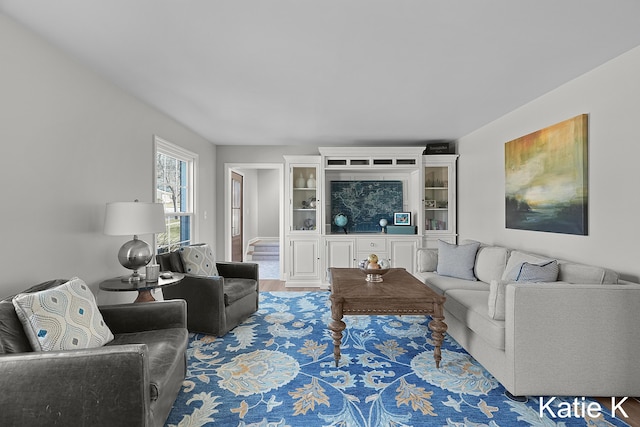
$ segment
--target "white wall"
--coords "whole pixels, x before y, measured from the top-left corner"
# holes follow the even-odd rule
[[[8,18],[0,14],[0,179],[2,184],[1,234],[0,256],[2,269],[0,280],[0,297],[6,296],[48,279],[81,276],[95,291],[100,280],[130,272],[118,264],[116,253],[128,237],[105,236],[102,232],[105,203],[111,201],[151,201],[153,196],[153,134],[199,154],[200,240],[215,241],[215,146],[163,114],[125,93]],[[114,300],[115,293],[98,292],[98,300]],[[130,300],[136,295],[127,293],[126,298]],[[150,236],[140,236],[149,242]],[[207,220],[202,219],[206,210]]]
[[[279,216],[280,191],[284,191],[284,185],[280,181],[280,175],[279,170],[273,169],[260,169],[258,172],[258,182],[259,188],[257,202],[258,213],[257,217],[257,237],[279,237],[280,233],[279,226],[280,217]]]
[[[492,242],[543,253],[556,257],[596,264],[614,269],[622,274],[624,278],[636,281],[640,278],[640,228],[638,221],[640,210],[638,163],[640,156],[640,77],[640,46],[460,139],[458,143],[460,155],[458,181],[459,214],[458,219],[460,237]],[[589,113],[589,236],[580,236],[506,229],[504,208],[504,143],[582,113]]]

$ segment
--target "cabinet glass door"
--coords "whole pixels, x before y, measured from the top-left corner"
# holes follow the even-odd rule
[[[317,167],[313,166],[294,166],[292,169],[291,181],[292,179],[291,214],[291,231],[316,231],[318,228],[318,194]]]
[[[449,166],[434,166],[432,167],[425,167],[424,175],[425,179],[424,188],[424,207],[425,229],[427,233],[431,231],[449,231],[450,227],[449,206],[450,201],[449,198]]]

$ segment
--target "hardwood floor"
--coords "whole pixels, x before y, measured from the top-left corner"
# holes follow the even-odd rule
[[[289,291],[326,291],[328,290],[316,287],[285,287],[285,282],[278,280],[260,280],[260,291],[266,292]]]
[[[640,427],[640,401],[631,397],[621,405],[623,409],[630,418],[624,418],[622,414],[617,414],[617,417],[628,424],[632,427]],[[285,282],[278,280],[260,280],[260,291],[266,292],[289,291],[326,291],[326,289],[316,288],[318,287],[285,287]],[[610,409],[611,405],[611,397],[598,397],[600,398],[595,398],[602,406]]]

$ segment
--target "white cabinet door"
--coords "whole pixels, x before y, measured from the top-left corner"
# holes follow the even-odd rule
[[[389,240],[390,248],[390,258],[392,267],[399,268],[405,268],[410,273],[414,273],[416,270],[416,255],[418,244],[417,239],[405,240]]]
[[[352,239],[326,239],[325,242],[326,250],[325,255],[326,269],[333,267],[338,268],[351,268],[356,267],[355,256],[355,241]]]
[[[319,271],[319,239],[291,239],[289,245],[290,261],[289,280],[295,281],[298,280],[308,281],[319,280],[320,276]]]

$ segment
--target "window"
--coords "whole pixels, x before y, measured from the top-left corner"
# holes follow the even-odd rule
[[[197,155],[161,139],[155,136],[155,201],[164,204],[166,223],[166,232],[157,234],[156,243],[156,253],[164,253],[192,243],[195,237],[195,181],[197,161]]]

